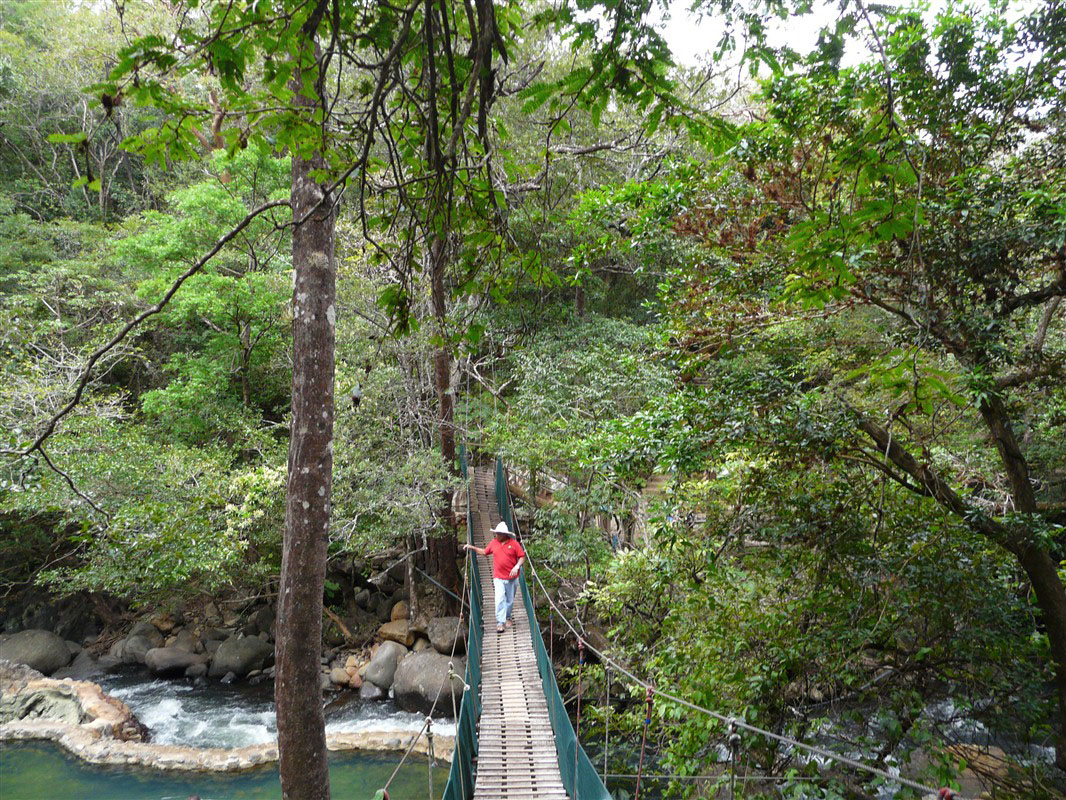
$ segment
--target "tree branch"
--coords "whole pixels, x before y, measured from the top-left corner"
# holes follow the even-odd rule
[[[277,200],[262,205],[252,211],[232,229],[220,238],[208,252],[177,278],[161,299],[153,306],[140,314],[128,323],[110,340],[95,351],[88,360],[80,376],[73,398],[59,411],[51,417],[45,428],[27,449],[19,451],[1,451],[5,454],[27,456],[36,451],[40,451],[43,444],[54,432],[58,423],[78,405],[86,388],[93,368],[100,359],[117,345],[135,328],[146,319],[162,311],[184,283],[188,279],[201,270],[220,250],[263,213],[271,209],[289,205],[289,200]],[[60,474],[64,474],[53,466],[47,458],[50,466]]]

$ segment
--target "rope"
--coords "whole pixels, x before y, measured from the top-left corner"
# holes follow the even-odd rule
[[[835,752],[782,735],[703,707],[655,687],[635,675],[629,670],[593,646],[587,646],[602,661],[624,675],[638,685],[666,699],[697,712],[702,713],[727,724],[733,718],[738,728],[751,732],[821,757],[917,790],[925,794],[937,794],[938,790],[899,775],[894,775],[882,769],[874,767]],[[575,636],[579,635],[576,629],[559,609],[545,587],[527,553],[527,562],[536,581],[540,584],[552,609],[558,613],[562,620]],[[954,795],[955,800],[965,800],[961,795]]]
[[[634,800],[639,800],[640,784],[648,730],[650,725],[653,700],[653,693],[651,689],[647,687],[646,692],[646,711],[643,728],[640,754],[636,779],[636,784]]]
[[[446,587],[420,568],[415,565],[415,569],[419,572],[432,583],[462,604],[464,602],[463,598],[458,595],[453,591]]]
[[[433,783],[433,776],[434,760],[433,745],[432,718],[427,716],[426,724],[426,729],[428,756],[427,768],[428,784],[428,796],[429,800],[434,800]]]
[[[939,790],[881,769],[821,747],[803,742],[794,738],[767,730],[744,721],[701,706],[655,687],[635,675],[629,670],[590,644],[588,648],[604,663],[612,667],[638,685],[666,699],[697,712],[702,713],[728,725],[732,721],[736,727],[809,753],[917,790],[925,794],[938,795]],[[527,551],[527,563],[536,582],[540,584],[552,610],[557,613],[576,638],[581,639],[581,635],[554,601],[540,577]],[[511,506],[513,519],[513,502],[508,491],[508,502]],[[961,796],[952,794],[953,800],[965,800]]]

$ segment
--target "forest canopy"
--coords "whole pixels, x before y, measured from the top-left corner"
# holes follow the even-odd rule
[[[135,610],[236,593],[274,602],[293,521],[292,443],[309,430],[299,406],[305,355],[329,351],[330,367],[306,408],[329,408],[325,560],[317,593],[341,617],[375,553],[407,551],[436,583],[458,590],[456,518],[462,495],[457,449],[508,461],[531,555],[551,567],[555,596],[645,680],[768,729],[828,741],[872,764],[949,782],[974,761],[974,743],[994,744],[1004,763],[989,772],[1011,796],[1054,797],[1066,787],[1066,128],[1066,7],[1061,3],[840,4],[697,2],[691,8],[716,34],[698,64],[676,58],[653,20],[672,7],[642,2],[520,3],[160,2],[0,2],[0,593],[87,593]],[[660,769],[683,778],[715,769],[723,727],[664,703],[654,710],[650,751]],[[765,776],[793,776],[809,797],[867,796],[877,788],[861,775],[828,771],[772,741],[745,737],[746,768]],[[616,695],[610,724],[622,736],[640,737],[642,694]],[[305,301],[316,258],[330,262],[336,293],[313,315]],[[780,27],[813,17],[820,34],[809,53],[780,40]],[[451,603],[422,579],[411,602]],[[594,666],[585,691],[608,693],[606,671]],[[675,781],[663,793],[699,797],[696,784]],[[308,315],[328,332],[302,345]],[[590,711],[589,737],[606,724],[603,709]],[[631,769],[622,745],[607,757]]]

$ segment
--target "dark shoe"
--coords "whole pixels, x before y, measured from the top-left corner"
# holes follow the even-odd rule
[[[503,625],[497,625],[497,633],[501,633],[505,631],[505,626]]]

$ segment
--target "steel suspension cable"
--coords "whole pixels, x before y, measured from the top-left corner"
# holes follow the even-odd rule
[[[733,722],[736,727],[809,753],[917,790],[923,793],[943,796],[942,791],[870,765],[827,749],[806,743],[788,736],[764,729],[741,720],[701,706],[652,686],[603,652],[589,644],[588,648],[604,663],[609,665],[638,685],[664,698],[697,712],[705,714],[726,724]],[[562,621],[578,640],[583,637],[554,601],[540,577],[535,565],[527,553],[527,562],[535,581],[539,584],[552,610],[559,614]],[[507,497],[514,521],[513,501],[508,490]],[[951,794],[957,800],[965,800],[961,795]]]
[[[578,789],[579,781],[577,780],[578,768],[578,755],[580,751],[580,733],[581,707],[583,676],[585,660],[585,645],[582,639],[578,638],[579,661],[577,685],[577,703],[575,729],[574,764],[574,796],[573,800],[578,800]]]
[[[609,733],[611,710],[610,690],[611,686],[609,668],[605,667],[605,678],[606,682],[605,697],[605,707],[604,711],[605,727],[604,760],[603,782],[606,783],[608,771]]]

